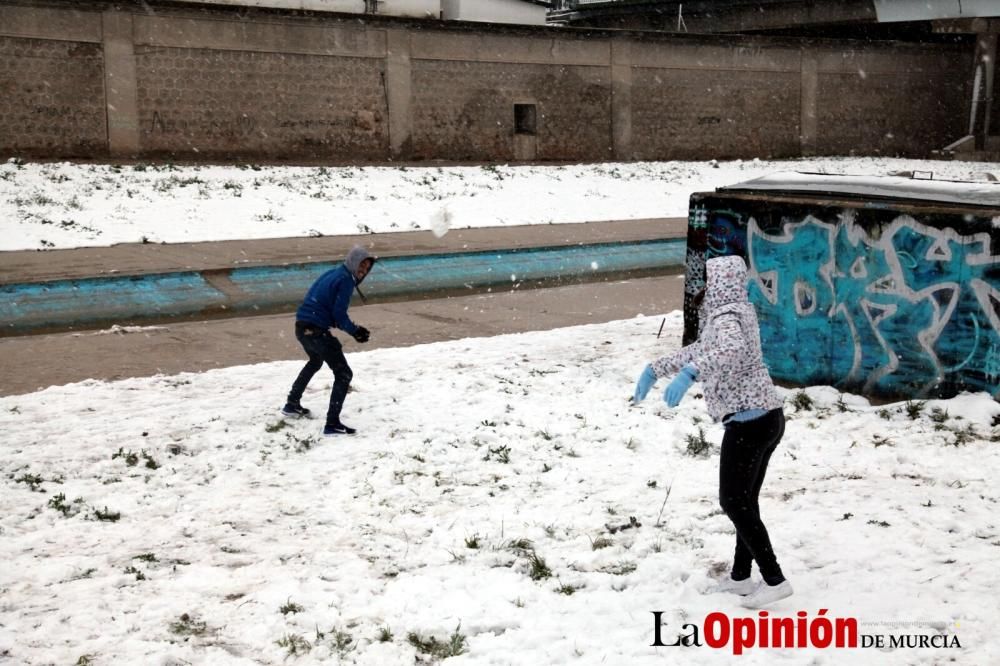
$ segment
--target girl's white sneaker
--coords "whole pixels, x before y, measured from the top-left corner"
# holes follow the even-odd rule
[[[754,609],[758,609],[779,600],[789,597],[793,594],[793,589],[789,582],[786,580],[776,585],[768,585],[765,581],[761,581],[754,591],[746,595],[740,602],[743,607]]]
[[[741,580],[735,580],[728,576],[719,581],[717,585],[711,589],[711,593],[729,593],[744,596],[753,593],[759,585],[749,577]]]

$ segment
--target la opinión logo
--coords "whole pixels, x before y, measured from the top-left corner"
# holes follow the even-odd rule
[[[663,611],[652,611],[654,627],[652,647],[697,647],[706,646],[716,649],[731,648],[733,655],[740,655],[748,648],[868,648],[887,649],[910,648],[962,648],[956,635],[943,633],[894,635],[890,634],[863,634],[859,632],[859,621],[853,617],[827,617],[828,609],[820,609],[814,618],[805,611],[798,611],[794,617],[772,616],[765,610],[758,611],[756,617],[730,617],[722,612],[712,612],[705,617],[701,624],[685,623],[678,634],[664,638],[667,625],[662,621]]]

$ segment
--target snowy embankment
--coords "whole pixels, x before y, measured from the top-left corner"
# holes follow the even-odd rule
[[[457,653],[454,664],[732,663],[731,649],[652,647],[652,610],[664,611],[665,638],[714,611],[748,617],[731,596],[704,594],[730,558],[735,533],[716,502],[719,426],[710,425],[697,386],[675,411],[658,400],[664,382],[638,407],[628,406],[634,379],[646,361],[678,345],[682,316],[672,312],[658,341],[659,316],[553,331],[350,354],[356,380],[343,417],[361,432],[352,438],[319,439],[322,420],[286,421],[275,411],[300,364],[288,362],[111,383],[91,381],[0,400],[0,428],[4,433],[0,495],[0,655],[11,663],[174,664],[403,664]],[[762,508],[783,567],[797,593],[769,610],[776,616],[829,609],[829,617],[858,618],[863,633],[890,633],[882,623],[908,623],[902,633],[956,635],[962,648],[881,650],[754,649],[740,663],[998,663],[1000,528],[997,509],[998,405],[984,394],[939,401],[871,406],[864,399],[820,387],[786,392],[789,426],[763,485]],[[321,373],[303,403],[321,411],[330,383]],[[702,432],[713,447],[707,458],[688,453]]]
[[[1000,171],[1000,164],[880,158],[817,158],[784,160],[622,163],[535,167],[296,167],[143,165],[127,166],[57,163],[24,163],[14,160],[0,164],[0,251],[110,245],[148,241],[167,243],[392,232],[429,229],[441,234],[449,228],[486,227],[686,216],[690,194],[782,171],[875,175],[924,171],[939,179],[983,180]]]

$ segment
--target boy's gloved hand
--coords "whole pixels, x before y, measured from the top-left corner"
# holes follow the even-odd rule
[[[681,399],[697,378],[698,373],[694,366],[688,364],[681,369],[665,390],[663,399],[669,407],[675,407],[680,403]]]
[[[643,400],[646,396],[651,388],[655,383],[657,379],[651,365],[647,365],[644,369],[637,382],[632,402],[637,403]]]
[[[370,333],[368,329],[362,326],[358,326],[353,336],[356,341],[360,343],[364,343],[368,341],[370,337]]]

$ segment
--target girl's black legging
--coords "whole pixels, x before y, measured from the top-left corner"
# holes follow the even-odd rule
[[[725,426],[720,463],[720,505],[735,526],[737,535],[732,574],[732,579],[741,580],[750,577],[752,561],[756,560],[763,579],[770,585],[775,585],[785,580],[777,561],[766,529],[760,517],[758,498],[770,457],[784,434],[785,420],[782,409],[775,409],[756,419],[745,422],[731,422]]]

